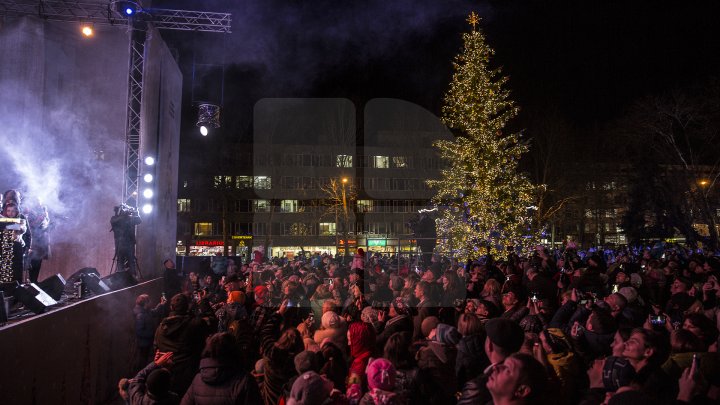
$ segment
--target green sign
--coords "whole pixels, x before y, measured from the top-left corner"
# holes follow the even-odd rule
[[[368,247],[375,246],[385,247],[387,243],[387,240],[385,239],[369,239],[367,242]]]

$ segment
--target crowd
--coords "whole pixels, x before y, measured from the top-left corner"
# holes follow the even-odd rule
[[[164,262],[164,298],[154,307],[148,295],[139,296],[134,310],[136,321],[135,377],[120,382],[120,392],[129,404],[487,404],[529,404],[718,403],[720,399],[720,358],[717,353],[720,321],[719,289],[720,261],[717,256],[676,246],[655,246],[650,248],[582,251],[571,245],[552,251],[540,246],[527,258],[512,254],[504,261],[488,257],[462,264],[437,256],[427,262],[365,253],[360,248],[351,260],[316,254],[292,260],[265,260],[258,254],[251,263],[238,265],[227,259],[225,270],[214,266],[202,274],[179,274],[171,260]]]

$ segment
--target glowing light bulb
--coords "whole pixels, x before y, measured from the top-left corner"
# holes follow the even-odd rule
[[[204,125],[200,127],[200,132],[202,136],[207,136],[208,134],[208,128]]]
[[[94,32],[92,27],[88,25],[84,25],[81,29],[82,34],[86,37],[92,37]]]
[[[155,161],[155,159],[151,156],[147,156],[144,161],[146,165],[150,166],[154,165]]]
[[[148,214],[152,212],[153,208],[154,207],[150,204],[144,204],[142,208],[143,213]]]
[[[153,194],[153,190],[148,188],[143,191],[143,196],[146,198],[152,198],[154,193]]]
[[[149,174],[145,174],[143,178],[146,183],[149,183],[153,181],[153,175],[148,173]]]

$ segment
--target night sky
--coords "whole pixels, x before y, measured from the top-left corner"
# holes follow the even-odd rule
[[[461,33],[468,30],[467,14],[474,9],[482,16],[481,26],[496,54],[494,61],[510,79],[512,95],[522,109],[520,120],[528,132],[533,132],[531,118],[551,110],[580,132],[603,126],[621,117],[634,101],[644,96],[700,83],[720,73],[720,9],[715,1],[678,1],[666,2],[601,0],[579,1],[468,1],[451,0],[343,1],[258,0],[238,1],[235,9],[227,9],[229,1],[154,1],[155,7],[233,12],[233,35],[163,32],[163,37],[180,52],[180,64],[186,76],[186,108],[193,97],[197,101],[201,88],[219,87],[217,75],[203,76],[209,69],[205,64],[226,66],[222,104],[237,113],[223,124],[235,132],[247,132],[253,104],[262,97],[348,97],[359,107],[373,97],[393,97],[415,102],[438,114],[452,73],[451,60],[462,48]],[[191,80],[194,59],[196,76]]]

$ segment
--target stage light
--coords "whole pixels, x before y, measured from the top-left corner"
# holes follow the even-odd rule
[[[153,208],[154,207],[150,204],[145,204],[144,206],[143,204],[142,210],[144,214],[148,214],[152,212]]]
[[[150,156],[147,156],[144,161],[146,165],[150,166],[154,165],[155,161],[154,157]]]
[[[81,30],[82,34],[86,37],[90,37],[93,36],[94,32],[93,26],[90,24],[84,24],[81,26]]]
[[[140,6],[136,3],[131,1],[115,1],[115,10],[119,13],[128,17],[132,16],[141,10]]]
[[[148,173],[143,176],[143,180],[147,183],[151,183],[153,180],[153,175],[149,173]]]
[[[148,199],[153,197],[153,190],[149,188],[148,188],[143,191],[143,196]]]
[[[216,129],[220,127],[220,106],[213,104],[207,103],[199,104],[198,116],[198,120],[196,126],[200,128],[201,135],[207,136],[211,128]]]

